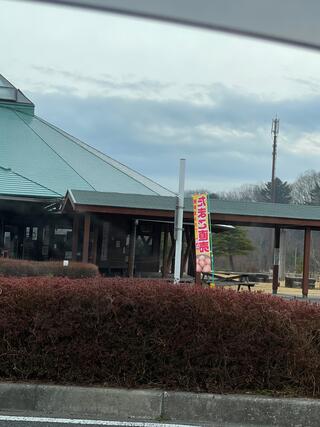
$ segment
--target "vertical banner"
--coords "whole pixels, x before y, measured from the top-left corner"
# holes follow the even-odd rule
[[[214,284],[214,266],[212,248],[211,223],[210,218],[209,201],[208,196],[205,192],[201,194],[194,194],[193,197],[194,226],[195,236],[196,268],[196,273],[212,273],[212,284]]]

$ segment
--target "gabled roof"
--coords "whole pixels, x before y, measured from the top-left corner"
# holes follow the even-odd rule
[[[111,158],[38,117],[34,115],[32,103],[27,98],[5,79],[0,74],[0,168],[9,169],[42,187],[49,189],[53,193],[63,197],[69,187],[81,190],[100,191],[172,196],[174,193],[126,166]],[[16,193],[20,190],[12,185],[11,190]]]

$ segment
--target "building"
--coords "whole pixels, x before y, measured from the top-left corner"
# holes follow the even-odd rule
[[[35,106],[24,94],[0,75],[0,255],[16,258],[43,260],[69,259],[96,263],[106,274],[147,275],[162,273],[165,277],[172,269],[174,250],[174,219],[176,203],[176,194],[88,145],[35,115]],[[275,237],[273,287],[275,293],[278,285],[278,259],[280,240],[280,230],[284,228],[302,229],[305,233],[303,270],[303,296],[308,294],[308,285],[311,230],[320,230],[320,207],[213,200],[211,206],[211,218],[215,223],[212,230],[219,231],[229,225],[239,225],[269,227],[275,229]],[[184,215],[184,241],[182,259],[182,270],[194,273],[194,246],[192,204],[191,199],[186,199]]]
[[[35,115],[35,106],[21,91],[0,75],[0,248],[4,256],[18,258],[44,260],[51,259],[74,259],[97,262],[105,269],[114,270],[124,270],[128,254],[130,227],[123,217],[102,218],[97,214],[91,221],[92,229],[89,233],[90,248],[87,255],[82,253],[83,229],[79,228],[84,221],[84,217],[79,214],[74,222],[74,214],[61,209],[66,194],[73,194],[69,189],[90,193],[91,197],[102,192],[117,194],[176,197],[174,193],[68,134],[62,130]],[[137,253],[138,259],[140,245],[142,253],[155,255],[159,250],[159,236],[155,239],[154,234],[158,234],[157,225],[149,224],[139,228],[137,239]],[[72,229],[75,222],[77,229],[77,249],[74,241],[72,247]],[[141,238],[140,233],[149,233],[147,237]]]

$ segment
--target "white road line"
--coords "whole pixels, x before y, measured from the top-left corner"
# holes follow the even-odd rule
[[[151,422],[137,422],[115,421],[96,420],[84,419],[72,419],[60,418],[38,417],[9,416],[0,415],[0,421],[19,422],[47,423],[73,424],[86,425],[116,426],[119,427],[196,427],[196,426],[180,424],[167,424]]]

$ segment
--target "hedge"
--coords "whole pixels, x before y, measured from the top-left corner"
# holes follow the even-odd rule
[[[63,265],[63,261],[38,261],[20,260],[4,258],[0,258],[0,275],[8,277],[11,276],[17,277],[28,276],[49,276],[60,277],[81,278],[94,277],[100,274],[97,266],[93,264],[76,262],[69,262],[69,266],[65,267]]]
[[[127,387],[151,387],[207,392],[266,392],[320,397],[320,308],[315,304],[287,301],[263,294],[217,289],[205,289],[188,286],[176,286],[155,281],[101,278],[73,280],[65,278],[2,278],[0,282],[2,292],[0,296],[0,380],[36,380],[44,382],[87,384]]]

